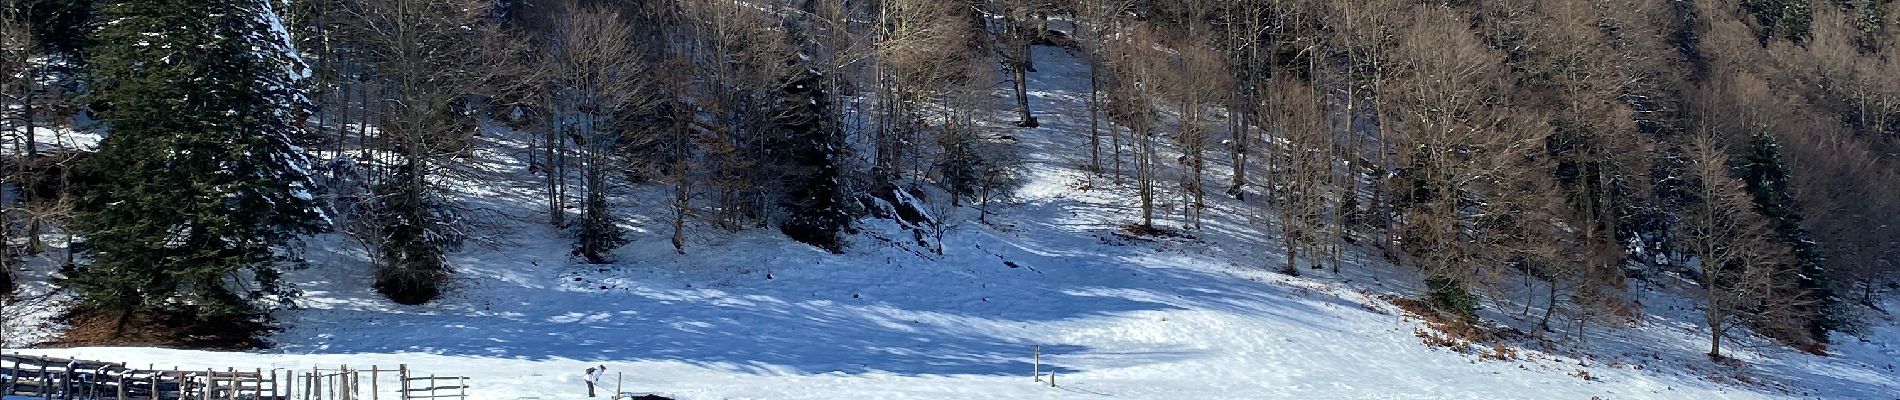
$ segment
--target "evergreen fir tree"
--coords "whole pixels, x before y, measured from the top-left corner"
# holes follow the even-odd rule
[[[939,139],[942,152],[936,165],[939,183],[951,197],[951,203],[953,207],[960,205],[963,198],[977,196],[982,176],[982,161],[977,152],[978,139],[974,133],[959,129],[946,135]]]
[[[371,236],[383,240],[376,248],[378,258],[373,289],[400,304],[415,305],[425,303],[439,297],[451,273],[444,254],[455,242],[440,229],[450,222],[439,201],[431,195],[422,179],[420,158],[411,157],[396,169],[388,181],[379,185],[372,215],[378,216],[372,225],[377,232]]]
[[[829,94],[824,91],[827,77],[815,70],[807,68],[794,68],[792,73],[781,80],[772,94],[769,113],[772,123],[771,141],[766,148],[768,159],[778,167],[780,192],[777,203],[784,215],[779,225],[782,232],[793,239],[837,253],[844,251],[840,232],[850,229],[852,218],[843,190],[841,163],[845,149],[842,130],[831,118]]]
[[[574,253],[590,264],[605,264],[610,262],[608,256],[610,252],[628,242],[624,231],[617,226],[612,214],[604,184],[599,184],[585,192],[583,207],[577,234],[577,245]],[[592,172],[598,176],[590,178],[597,182],[606,178],[602,172]]]
[[[300,103],[297,69],[282,53],[288,46],[267,29],[273,16],[268,0],[141,0],[108,3],[101,12],[108,23],[98,32],[92,83],[109,131],[98,152],[78,167],[76,231],[86,240],[89,263],[66,282],[93,308],[128,313],[146,311],[185,313],[205,319],[261,316],[258,300],[286,300],[293,292],[278,281],[278,267],[289,261],[286,252],[295,236],[319,230],[324,217],[311,200],[304,153],[292,142]]]
[[[1797,42],[1805,41],[1811,34],[1813,22],[1813,6],[1806,0],[1743,0],[1740,4],[1743,10],[1753,15],[1757,23],[1761,25],[1761,29],[1757,39],[1764,43],[1778,37]]]
[[[1780,275],[1797,279],[1795,287],[1799,292],[1782,294],[1801,305],[1799,315],[1809,320],[1801,321],[1813,341],[1827,342],[1827,332],[1835,328],[1836,322],[1828,317],[1836,299],[1826,282],[1822,264],[1825,260],[1812,236],[1802,225],[1804,218],[1790,188],[1790,167],[1784,162],[1778,142],[1771,132],[1762,131],[1754,134],[1742,159],[1741,174],[1758,211],[1767,217],[1775,233],[1793,249],[1795,265],[1791,266],[1794,270]]]
[[[1466,289],[1465,285],[1451,278],[1439,277],[1430,277],[1425,280],[1428,289],[1427,298],[1432,306],[1440,310],[1447,311],[1458,317],[1475,321],[1478,308],[1478,299]]]

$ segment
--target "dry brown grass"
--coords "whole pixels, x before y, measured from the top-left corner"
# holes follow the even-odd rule
[[[1391,303],[1403,310],[1408,317],[1416,318],[1424,322],[1426,326],[1414,329],[1414,334],[1427,346],[1445,348],[1456,352],[1468,354],[1475,352],[1481,361],[1515,361],[1523,359],[1524,355],[1517,348],[1506,343],[1506,339],[1519,335],[1507,329],[1492,329],[1479,326],[1466,319],[1433,308],[1423,300],[1401,297],[1387,294],[1377,298]]]
[[[147,346],[156,347],[224,350],[245,350],[265,348],[270,345],[262,338],[273,329],[262,323],[239,318],[202,321],[190,315],[152,312],[136,312],[128,314],[112,311],[77,309],[62,317],[71,328],[47,345],[57,347],[102,346]]]

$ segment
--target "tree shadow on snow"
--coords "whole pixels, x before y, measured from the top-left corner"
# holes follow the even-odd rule
[[[364,290],[344,305],[300,311],[290,331],[278,335],[279,351],[294,353],[378,353],[407,352],[536,360],[563,359],[598,361],[677,361],[713,368],[759,374],[1025,375],[1032,371],[1032,352],[1040,345],[1044,372],[1079,373],[1079,367],[1052,362],[1069,358],[1122,367],[1172,362],[1207,356],[1202,349],[1146,343],[1137,348],[1103,348],[1064,342],[1055,336],[1063,326],[1097,323],[1146,323],[1144,314],[1207,309],[1298,320],[1323,317],[1323,312],[1282,287],[1197,269],[1144,266],[1146,249],[1109,247],[1100,255],[1072,254],[1050,251],[1058,243],[1014,242],[981,232],[965,232],[952,238],[953,246],[984,247],[936,260],[892,256],[901,264],[863,265],[875,256],[855,255],[840,261],[819,255],[783,258],[774,278],[712,288],[654,278],[617,278],[650,266],[602,268],[547,283],[493,272],[463,279],[463,295],[422,307],[356,304],[385,302]]]

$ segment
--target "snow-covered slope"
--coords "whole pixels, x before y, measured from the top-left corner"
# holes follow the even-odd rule
[[[295,273],[307,293],[304,310],[288,312],[275,349],[247,354],[136,348],[32,349],[28,353],[193,368],[303,368],[321,365],[403,364],[428,373],[471,376],[476,399],[573,398],[584,396],[582,369],[605,364],[629,392],[658,392],[685,399],[1119,398],[1126,399],[1335,398],[1456,398],[1460,399],[1886,397],[1900,393],[1900,375],[1891,366],[1900,327],[1876,317],[1871,342],[1841,335],[1834,357],[1812,356],[1774,346],[1737,346],[1740,368],[1707,363],[1691,304],[1667,289],[1641,288],[1647,319],[1624,329],[1591,328],[1586,344],[1521,349],[1517,360],[1493,361],[1420,343],[1418,323],[1376,296],[1412,293],[1412,274],[1351,252],[1340,276],[1318,270],[1299,278],[1265,272],[1283,263],[1242,203],[1221,199],[1196,237],[1130,241],[1111,233],[1136,215],[1131,191],[1077,169],[1087,158],[1086,66],[1059,48],[1038,48],[1034,103],[1042,128],[1010,132],[1028,161],[1029,180],[1014,200],[981,225],[967,208],[943,217],[956,223],[944,240],[947,256],[934,255],[888,221],[868,220],[847,255],[831,255],[766,231],[697,230],[685,256],[673,253],[663,232],[651,232],[663,203],[634,190],[622,199],[636,242],[617,252],[621,263],[597,267],[569,261],[570,237],[545,225],[536,179],[512,150],[525,147],[509,135],[484,135],[479,166],[454,182],[479,239],[451,258],[460,279],[452,297],[423,307],[398,306],[371,293],[361,250],[335,238],[318,238],[308,253],[315,268]],[[1055,388],[1031,379],[1033,354],[1040,349],[1041,371],[1057,373]]]

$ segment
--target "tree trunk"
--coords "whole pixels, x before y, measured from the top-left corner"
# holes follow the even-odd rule
[[[1028,70],[1032,68],[1031,49],[1028,36],[1023,31],[1023,23],[1014,17],[1005,18],[1005,39],[1012,55],[1010,61],[1010,71],[1019,113],[1018,127],[1034,128],[1040,125],[1031,113],[1026,83]]]
[[[1711,336],[1709,357],[1720,358],[1720,347],[1722,338],[1725,334],[1726,310],[1721,298],[1725,296],[1714,284],[1714,280],[1707,276],[1706,272],[1703,280],[1706,300],[1705,319],[1710,328]]]
[[[1252,113],[1244,110],[1250,110],[1248,96],[1236,96],[1236,103],[1229,110],[1230,117],[1233,121],[1229,138],[1234,141],[1232,148],[1232,181],[1227,193],[1237,200],[1245,200],[1244,185],[1247,173],[1249,133],[1251,121],[1250,117]]]
[[[684,226],[688,212],[689,197],[687,195],[687,187],[683,175],[680,182],[676,184],[675,188],[674,209],[674,218],[672,224],[672,233],[671,243],[678,254],[684,255]]]
[[[1554,313],[1556,306],[1557,296],[1558,292],[1557,287],[1557,282],[1554,280],[1549,283],[1547,299],[1547,308],[1540,319],[1538,325],[1538,334],[1541,336],[1544,332],[1549,330],[1548,323]]]
[[[1124,172],[1122,156],[1122,134],[1111,130],[1110,135],[1112,152],[1114,181],[1117,185],[1124,182]]]
[[[1711,343],[1708,355],[1718,359],[1722,357],[1720,350],[1722,338],[1725,336],[1725,327],[1718,323],[1711,327]]]
[[[1090,121],[1090,131],[1091,157],[1090,166],[1092,171],[1099,174],[1102,170],[1100,159],[1101,134],[1099,124],[1099,70],[1098,63],[1091,61],[1089,68],[1089,91],[1088,106]]]
[[[35,129],[34,106],[35,88],[38,84],[38,68],[29,68],[24,79],[25,84],[22,88],[22,112],[21,119],[25,128],[24,140],[26,144],[24,153],[29,160],[38,155]],[[31,195],[22,196],[24,201],[31,201]],[[23,194],[32,192],[23,190]]]
[[[1144,132],[1139,139],[1140,152],[1137,156],[1138,182],[1141,197],[1143,226],[1147,228],[1153,228],[1155,187],[1155,148],[1153,135],[1149,128],[1143,127]]]
[[[34,162],[38,155],[34,105],[35,89],[37,85],[38,67],[28,69],[22,88],[22,112],[20,119],[24,126],[24,149],[25,159],[20,162],[23,172],[27,164]],[[27,245],[24,250],[25,255],[38,254],[43,247],[40,237],[41,223],[38,218],[29,215],[25,220]],[[28,207],[36,201],[35,190],[26,176],[16,178],[21,184],[20,199],[22,210]]]
[[[1016,61],[1011,69],[1013,84],[1015,91],[1015,97],[1019,112],[1019,119],[1017,126],[1030,128],[1039,127],[1039,122],[1032,116],[1029,106],[1029,98],[1026,91],[1026,65],[1027,61]]]

